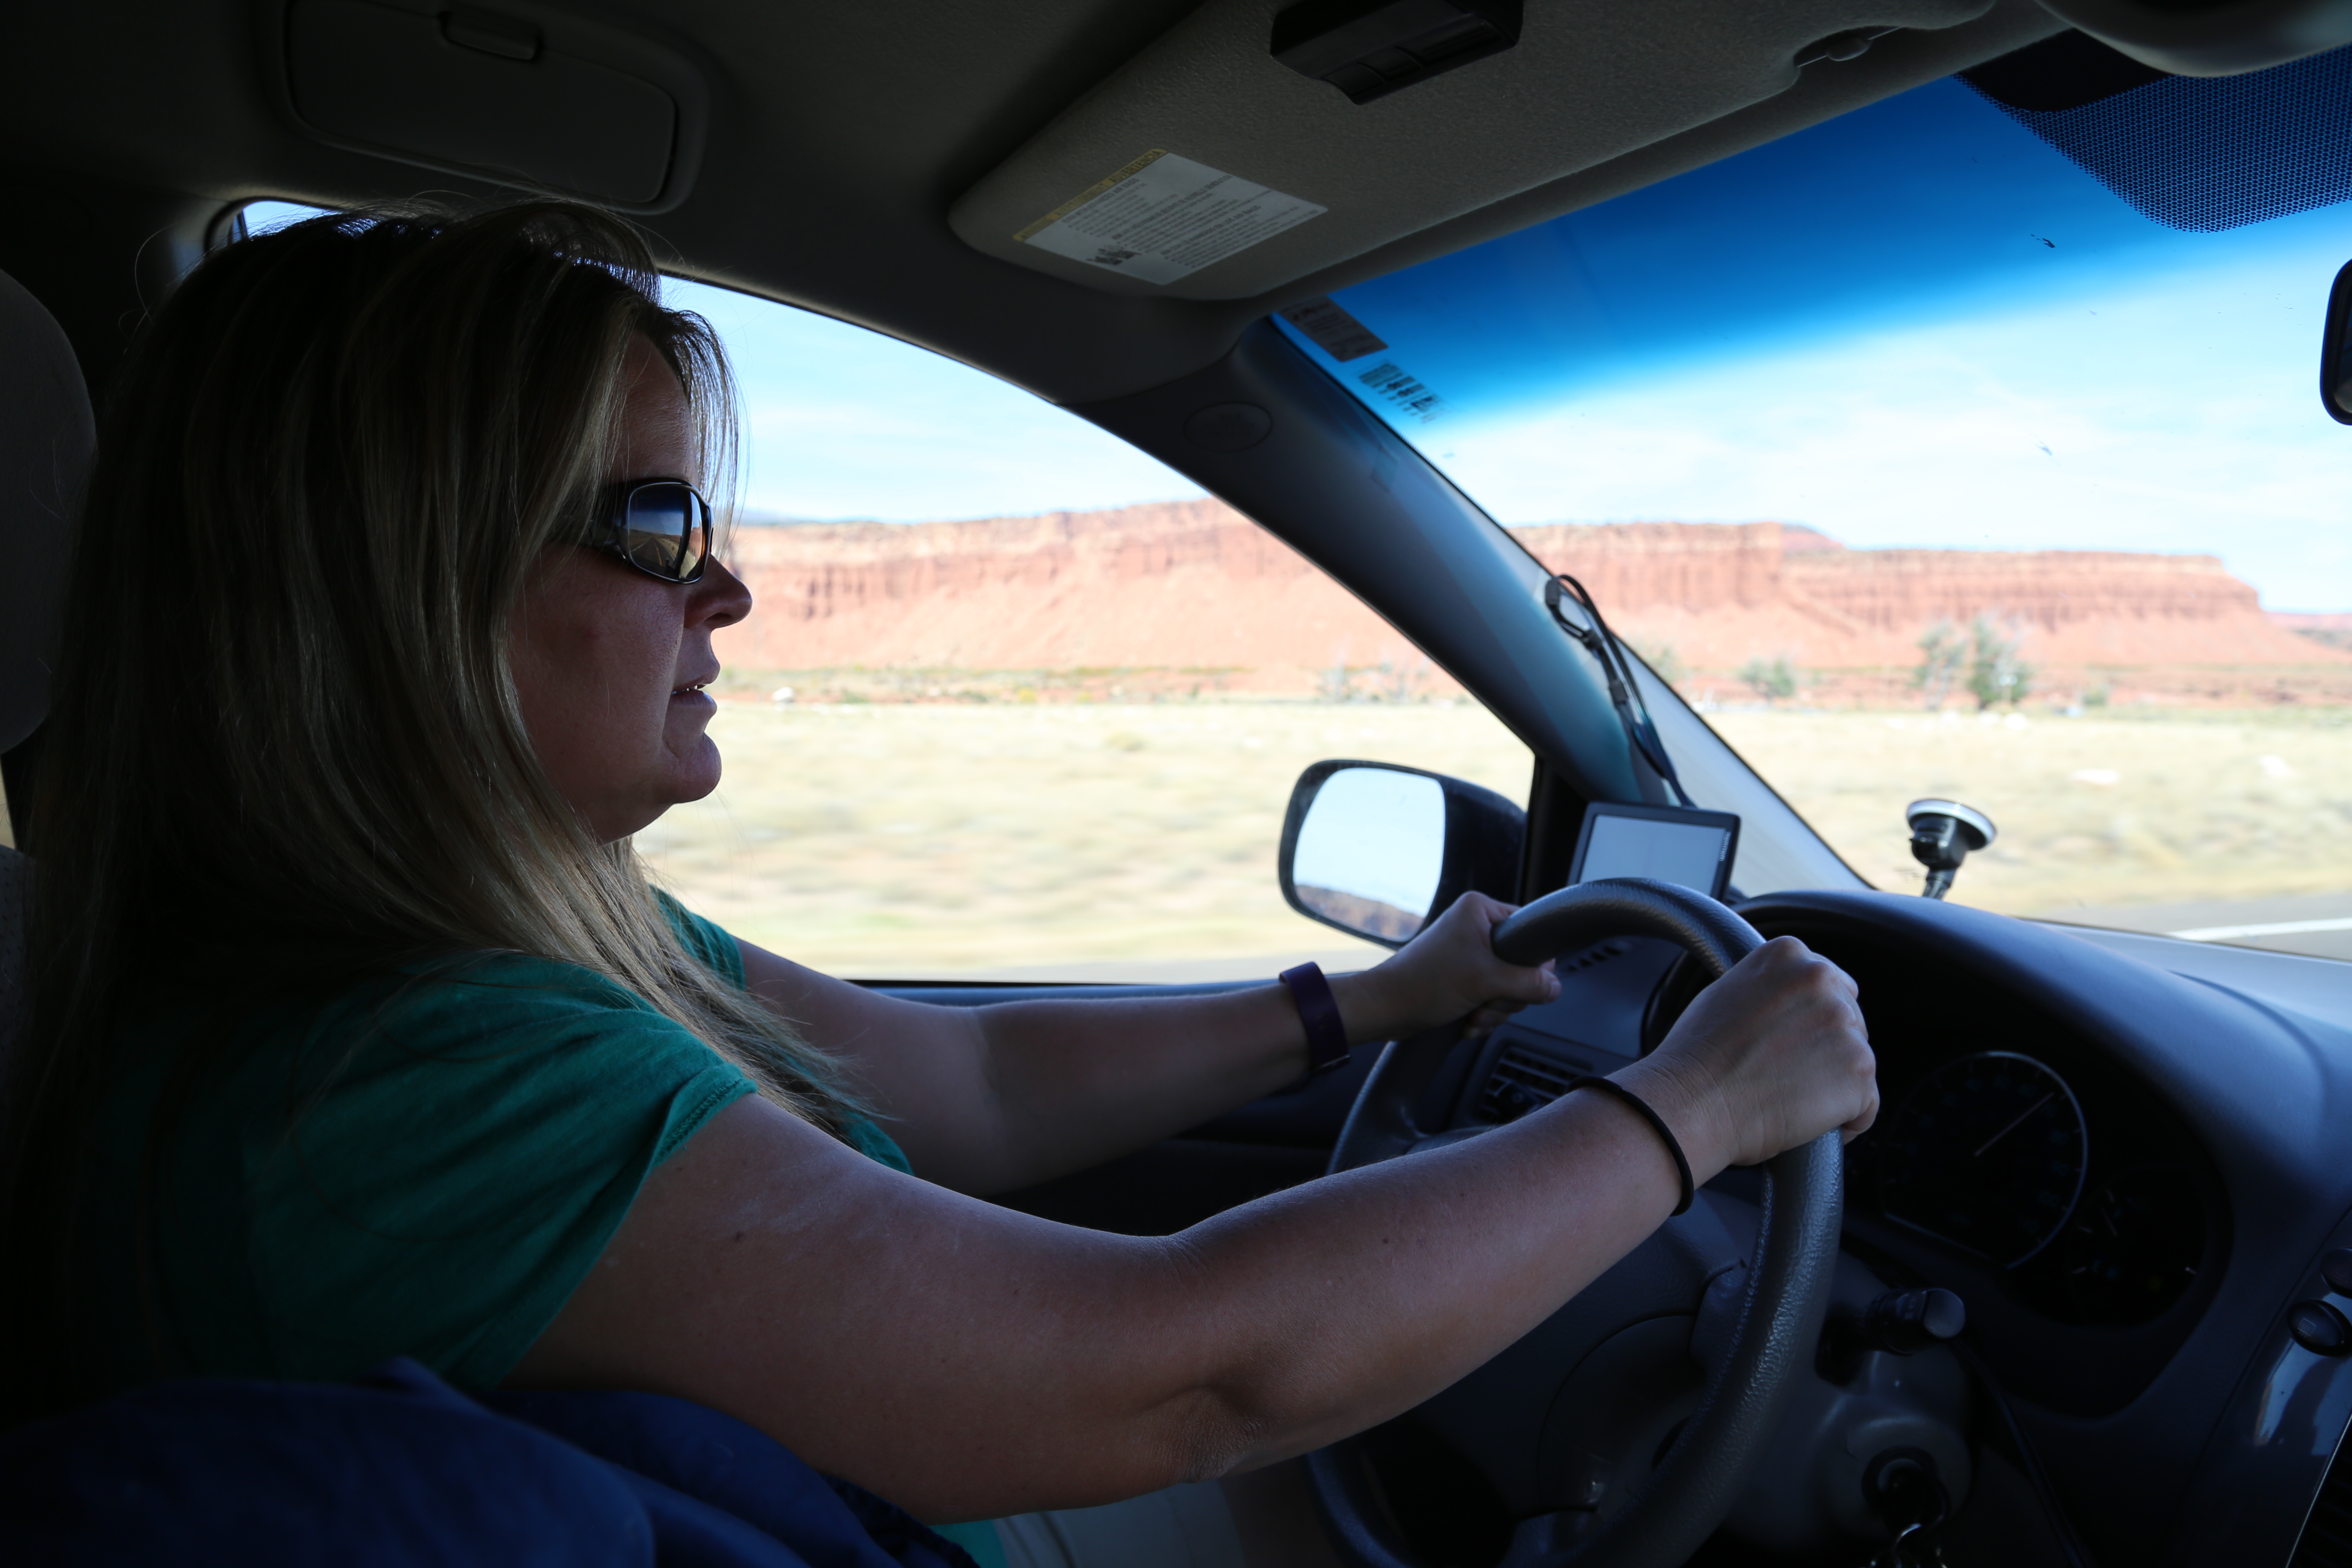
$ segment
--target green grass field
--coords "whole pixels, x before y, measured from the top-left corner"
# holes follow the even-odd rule
[[[1523,799],[1529,766],[1527,751],[1475,704],[1332,704],[1234,700],[1149,703],[723,704],[711,731],[727,756],[727,781],[710,800],[675,811],[638,838],[655,871],[693,905],[740,934],[814,966],[851,975],[1048,974],[1081,978],[1181,978],[1260,974],[1299,954],[1354,964],[1380,952],[1299,918],[1283,904],[1274,880],[1276,843],[1291,783],[1308,763],[1335,756],[1395,761],[1451,773]],[[2172,716],[2021,716],[2021,724],[1897,712],[1724,711],[1711,721],[1868,878],[1882,888],[1916,889],[1901,811],[1916,795],[1949,795],[1981,807],[2002,826],[2001,842],[1962,872],[1957,900],[2019,913],[2352,889],[2352,713],[2219,710]]]

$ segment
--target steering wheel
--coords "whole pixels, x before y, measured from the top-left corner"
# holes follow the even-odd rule
[[[1655,1466],[1620,1483],[1608,1506],[1562,1507],[1519,1520],[1502,1563],[1508,1568],[1668,1568],[1684,1563],[1724,1521],[1771,1435],[1797,1375],[1814,1358],[1839,1250],[1843,1205],[1841,1138],[1834,1131],[1769,1161],[1750,1269],[1729,1258],[1701,1268],[1699,1293],[1715,1300],[1723,1328],[1695,1410],[1657,1444]],[[1528,965],[1623,935],[1661,938],[1678,944],[1713,980],[1763,943],[1760,934],[1723,903],[1676,885],[1637,878],[1571,885],[1520,909],[1494,931],[1493,950],[1507,961]],[[1560,1310],[1552,1321],[1488,1364],[1492,1368],[1548,1332],[1580,1346],[1557,1386],[1511,1402],[1542,1414],[1559,1398],[1594,1387],[1583,1363],[1608,1361],[1603,1341],[1653,1327],[1658,1321],[1656,1247],[1704,1250],[1675,1220]],[[1413,1107],[1460,1037],[1451,1027],[1389,1044],[1360,1092],[1329,1163],[1335,1173],[1470,1136],[1468,1129],[1430,1136],[1414,1124]],[[1308,1455],[1309,1481],[1340,1554],[1360,1568],[1423,1568],[1378,1491],[1360,1436]],[[1554,1329],[1579,1314],[1622,1317],[1626,1321]],[[1689,1216],[1729,1235],[1703,1198]],[[1701,1301],[1689,1340],[1696,1355],[1709,1319]],[[1648,1287],[1628,1290],[1611,1282],[1647,1271]],[[1686,1269],[1678,1291],[1688,1303],[1693,1276]],[[1558,1356],[1543,1364],[1547,1379],[1562,1370]]]

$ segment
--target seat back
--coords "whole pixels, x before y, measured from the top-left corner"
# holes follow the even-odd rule
[[[67,336],[42,305],[11,278],[0,272],[0,754],[14,750],[37,730],[47,711],[62,624],[63,596],[79,497],[94,444],[93,418],[83,379]],[[0,848],[0,1063],[5,1063],[23,1015],[26,863],[14,848]]]
[[[61,623],[62,601],[75,514],[95,438],[90,405],[77,360],[62,330],[41,304],[12,279],[0,272],[0,753],[13,749],[37,729],[47,709]]]
[[[26,858],[15,849],[0,847],[0,1065],[9,1060],[20,1028],[26,949],[25,911]]]

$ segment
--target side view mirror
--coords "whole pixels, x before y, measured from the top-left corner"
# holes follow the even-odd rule
[[[1464,892],[1474,889],[1506,900],[1516,899],[1526,821],[1523,808],[1493,791],[1444,775],[1391,764],[1339,760],[1315,763],[1297,781],[1286,814],[1278,858],[1281,891],[1292,909],[1310,919],[1388,947],[1400,947]]]

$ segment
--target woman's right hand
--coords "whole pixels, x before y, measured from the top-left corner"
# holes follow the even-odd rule
[[[1654,1053],[1614,1077],[1649,1101],[1674,1129],[1700,1183],[1725,1165],[1752,1165],[1838,1127],[1849,1140],[1870,1127],[1880,1106],[1874,1063],[1853,978],[1792,937],[1780,937],[1754,951],[1696,998]]]

